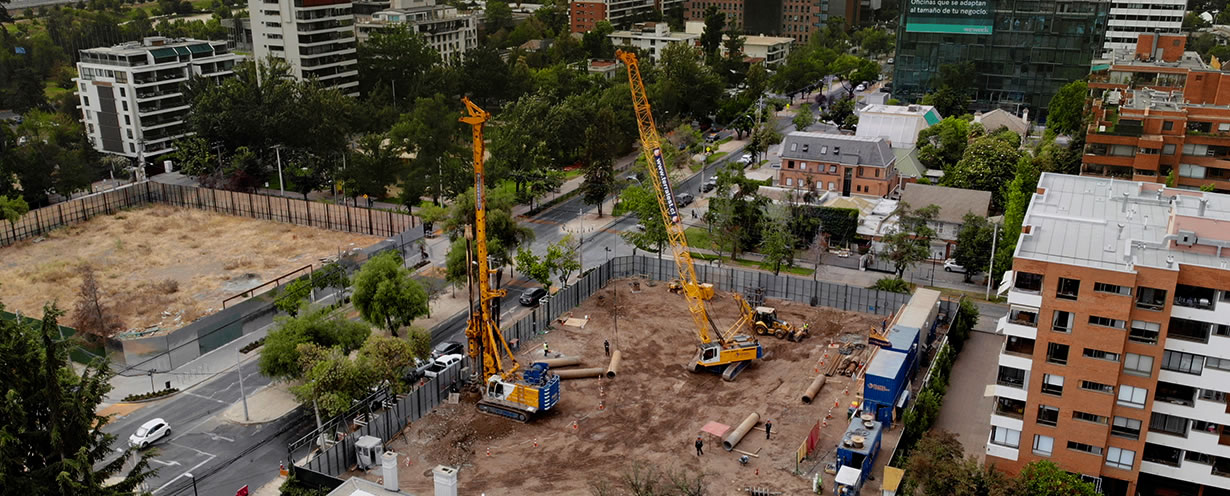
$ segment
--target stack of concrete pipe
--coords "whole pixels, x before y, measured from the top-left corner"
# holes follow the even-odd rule
[[[737,428],[723,440],[723,448],[727,451],[732,451],[750,430],[754,428],[761,418],[758,413],[753,412],[749,414]]]

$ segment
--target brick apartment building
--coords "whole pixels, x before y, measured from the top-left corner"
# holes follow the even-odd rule
[[[797,43],[807,43],[812,32],[825,24],[830,17],[841,17],[845,19],[847,28],[859,24],[865,14],[869,19],[873,8],[870,4],[864,5],[856,0],[687,0],[684,4],[684,17],[690,21],[704,21],[704,11],[711,6],[717,7],[720,12],[725,13],[727,22],[750,34],[790,37]]]
[[[583,33],[593,29],[598,21],[606,20],[612,23],[616,28],[625,27],[637,22],[642,22],[659,12],[667,12],[673,9],[683,9],[685,0],[574,0],[569,2],[570,26],[572,33]]]
[[[1090,78],[1092,122],[1088,131],[1081,173],[1085,175],[1105,176],[1140,181],[1163,182],[1170,171],[1175,171],[1177,188],[1196,189],[1209,184],[1218,192],[1230,192],[1230,75],[1208,65],[1194,52],[1185,51],[1186,36],[1182,35],[1145,35],[1139,37],[1135,50],[1112,51],[1108,59],[1099,62]]]
[[[815,191],[837,191],[843,196],[856,195],[886,197],[898,187],[897,172],[895,166],[896,157],[888,141],[881,137],[863,137],[807,132],[792,132],[786,136],[782,144],[781,165],[778,182],[780,186]]]
[[[572,33],[584,33],[593,30],[596,26],[598,22],[606,19],[606,3],[601,0],[582,0],[570,2],[570,9],[569,13],[570,27]]]
[[[1230,245],[1230,195],[1167,188],[1157,183],[1044,173],[1028,208],[1012,267],[1000,289],[1007,292],[1010,312],[998,322],[997,332],[1007,336],[1000,357],[986,461],[1012,473],[1034,460],[1048,460],[1098,485],[1106,495],[1224,496],[1230,494],[1230,309],[1230,251],[1222,250]]]

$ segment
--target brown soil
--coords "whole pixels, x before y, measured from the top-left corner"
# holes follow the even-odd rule
[[[205,211],[157,205],[96,218],[49,233],[41,242],[25,241],[0,249],[0,299],[8,310],[39,316],[44,302],[54,301],[69,314],[60,323],[69,324],[81,281],[79,271],[84,265],[93,267],[105,300],[114,305],[125,328],[138,331],[154,325],[164,330],[175,329],[222,308],[222,300],[308,264],[319,265],[320,259],[354,247],[364,247],[377,242],[379,238],[225,215]]]
[[[433,414],[408,426],[401,437],[388,446],[402,456],[399,474],[401,489],[416,494],[431,494],[433,486],[430,469],[440,464],[460,467],[460,493],[570,495],[591,493],[591,484],[604,481],[616,485],[637,465],[662,472],[679,471],[704,474],[708,494],[734,494],[749,486],[798,495],[810,490],[810,478],[795,474],[795,454],[812,426],[832,411],[837,424],[822,429],[821,454],[835,446],[845,428],[841,416],[857,392],[847,377],[831,376],[816,403],[803,405],[800,395],[813,378],[829,344],[836,341],[865,342],[868,328],[879,323],[880,317],[771,300],[781,318],[793,323],[811,322],[812,337],[799,344],[765,337],[766,357],[743,372],[735,382],[725,382],[716,374],[686,372],[683,365],[694,356],[697,342],[685,301],[660,284],[633,295],[628,281],[616,281],[571,312],[572,317],[590,317],[584,330],[558,324],[546,337],[553,353],[584,357],[583,367],[604,367],[603,339],[609,339],[613,347],[624,350],[618,378],[563,381],[560,402],[552,411],[526,425],[478,413],[474,405],[478,393],[466,394],[458,405],[443,405]],[[698,457],[692,444],[706,422],[715,421],[735,428],[751,411],[773,420],[773,438],[766,441],[763,429],[752,431],[736,448],[760,454],[743,467],[738,462],[739,454],[722,450],[721,440],[704,433],[704,456]],[[738,309],[730,295],[720,294],[708,304],[715,323],[725,327],[737,321]],[[522,364],[543,355],[537,341],[518,357]],[[619,289],[620,306],[617,333],[612,318],[613,288]],[[814,469],[816,461],[805,461],[802,471]],[[364,476],[375,481],[378,470]]]

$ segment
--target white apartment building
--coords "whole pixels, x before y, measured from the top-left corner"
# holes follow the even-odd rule
[[[1135,50],[1139,34],[1144,33],[1182,33],[1182,23],[1186,10],[1186,0],[1111,0],[1111,4],[1105,36],[1104,51],[1119,50]]]
[[[337,88],[352,96],[358,96],[358,73],[352,4],[351,0],[249,0],[248,6],[251,22],[254,53],[257,60],[262,62],[270,57],[283,60],[289,65],[292,75],[299,80],[316,79],[324,86]]]
[[[227,51],[226,41],[210,41],[150,37],[141,42],[130,42],[114,46],[81,50],[77,68],[79,76],[74,80],[86,131],[96,150],[140,160],[173,151],[172,141],[191,134],[185,122],[190,103],[182,91],[184,84],[193,76],[220,79],[233,76],[233,67],[239,57]]]
[[[427,43],[438,52],[443,60],[462,61],[466,51],[477,47],[477,34],[478,18],[474,15],[461,15],[456,7],[437,5],[435,0],[393,0],[391,9],[373,13],[370,20],[359,21],[355,26],[359,42],[366,42],[373,32],[395,26],[404,24],[412,31],[422,36]]]
[[[882,137],[888,140],[893,148],[914,149],[919,132],[939,123],[942,118],[933,106],[923,105],[911,105],[905,106],[872,104],[858,111],[859,120],[856,129],[856,136],[865,137]]]
[[[667,23],[648,22],[634,24],[631,30],[614,31],[609,36],[615,46],[630,46],[638,48],[647,52],[655,62],[660,60],[662,51],[667,46],[674,43],[686,43],[693,46],[699,39],[700,35],[683,32],[671,32]]]

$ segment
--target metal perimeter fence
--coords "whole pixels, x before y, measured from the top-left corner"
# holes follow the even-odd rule
[[[288,453],[295,470],[336,477],[346,472],[356,462],[354,444],[358,436],[373,435],[387,443],[412,421],[420,419],[447,398],[447,393],[468,377],[468,360],[445,370],[446,374],[430,380],[407,395],[394,396],[383,388],[347,413],[330,420],[323,428],[293,442],[288,447]],[[813,306],[821,306],[888,316],[910,300],[911,295],[881,291],[758,271],[698,264],[697,275],[701,281],[713,283],[718,290],[745,293],[760,293],[769,298],[785,299]],[[538,337],[556,318],[579,305],[613,279],[641,277],[657,281],[669,281],[677,277],[673,260],[642,256],[622,256],[613,258],[583,273],[579,280],[545,299],[528,315],[501,330],[508,341],[522,345]],[[331,439],[322,446],[318,440],[323,437]]]
[[[226,214],[354,233],[388,237],[407,231],[416,225],[412,215],[368,208],[330,204],[299,199],[145,181],[127,185],[108,191],[88,195],[30,211],[15,223],[0,224],[0,247],[9,245],[21,240],[34,238],[61,227],[85,221],[97,216],[112,214],[123,209],[154,203],[201,209]]]

